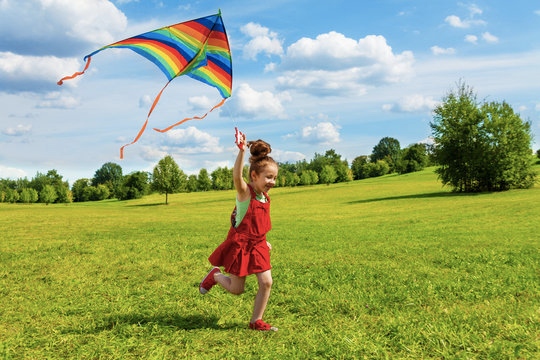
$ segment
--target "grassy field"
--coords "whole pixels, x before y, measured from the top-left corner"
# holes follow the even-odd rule
[[[272,255],[274,287],[264,320],[280,328],[277,333],[255,332],[247,328],[257,287],[255,277],[248,278],[245,294],[234,296],[217,287],[204,296],[198,294],[197,285],[209,268],[207,257],[226,235],[234,199],[232,191],[172,195],[166,207],[163,196],[153,195],[137,201],[111,201],[62,205],[0,205],[0,359],[436,359],[529,359],[540,358],[540,187],[492,194],[459,195],[442,188],[431,168],[422,172],[400,176],[394,175],[343,184],[274,189],[271,193],[273,229],[268,237],[273,246]]]

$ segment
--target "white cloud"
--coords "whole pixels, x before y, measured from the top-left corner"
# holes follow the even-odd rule
[[[468,6],[469,12],[471,17],[474,17],[476,15],[480,15],[484,12],[477,6],[478,5],[472,4]]]
[[[271,155],[277,162],[284,163],[295,163],[299,161],[303,160],[307,158],[303,153],[291,151],[284,151],[277,149],[273,149]]]
[[[488,32],[484,32],[482,35],[482,39],[487,42],[490,43],[498,43],[499,40],[498,37],[495,36]]]
[[[31,132],[32,129],[32,125],[26,125],[20,124],[14,127],[9,127],[2,130],[2,134],[9,136],[22,136]]]
[[[433,46],[432,45],[431,50],[434,55],[450,55],[455,54],[455,49],[453,48],[442,48],[438,46]]]
[[[465,41],[476,45],[478,41],[478,37],[474,35],[470,34],[465,36]]]
[[[383,105],[383,110],[387,111],[402,112],[412,113],[413,112],[430,112],[438,105],[438,101],[434,100],[431,96],[426,97],[419,94],[413,94],[404,97],[399,100],[396,104],[387,104]]]
[[[278,68],[284,73],[278,79],[279,87],[285,89],[294,89],[308,93],[320,95],[338,95],[346,93],[357,95],[365,94],[367,87],[399,82],[406,80],[413,74],[412,66],[414,61],[414,57],[411,51],[404,51],[398,55],[394,53],[384,37],[379,35],[369,35],[357,41],[346,37],[342,34],[335,32],[318,35],[315,39],[307,38],[302,38],[288,47],[286,54]]]
[[[101,45],[110,43],[127,28],[127,18],[111,1],[63,0],[27,0],[17,1],[17,6],[5,6],[0,14],[0,33],[2,33],[2,43],[13,45],[14,51],[21,54],[41,55],[61,52],[65,54],[76,54],[80,49],[87,48],[89,44],[94,45]],[[37,28],[36,24],[41,24]]]
[[[244,57],[253,60],[255,60],[258,54],[262,53],[268,55],[283,55],[282,41],[278,38],[277,33],[271,31],[267,28],[255,23],[251,22],[241,27],[241,32],[250,37],[252,39],[243,47],[243,53]]]
[[[213,101],[212,101],[206,96],[195,96],[188,98],[188,103],[196,110],[208,110],[212,108],[215,105]]]
[[[302,129],[299,137],[302,142],[312,143],[324,145],[328,145],[338,143],[340,140],[340,136],[339,131],[340,127],[329,122],[321,122],[313,126],[307,126]]]
[[[143,95],[139,100],[139,107],[142,108],[149,108],[151,105],[153,101],[153,98],[149,95]]]
[[[80,103],[79,99],[73,98],[75,97],[65,95],[60,92],[50,92],[45,95],[43,100],[38,103],[37,108],[51,108],[68,109],[72,109],[78,107]]]
[[[175,129],[171,130],[166,133],[166,140],[164,140],[165,145],[161,147],[161,149],[170,153],[184,154],[207,153],[219,153],[223,151],[222,147],[219,144],[219,138],[215,137],[192,126],[180,129]]]
[[[275,118],[282,119],[286,118],[286,113],[281,101],[287,101],[290,99],[289,95],[285,92],[279,95],[275,95],[269,91],[264,91],[260,92],[252,88],[248,84],[244,83],[239,85],[235,92],[235,96],[228,101],[227,105],[231,107],[231,112],[237,116],[249,117],[253,118],[262,117],[266,119],[271,118]]]
[[[483,11],[475,4],[465,5],[469,11],[469,15],[467,19],[462,19],[456,15],[451,15],[447,16],[444,20],[447,24],[453,27],[462,29],[466,29],[470,28],[474,26],[480,26],[488,24],[483,20],[479,19],[475,19],[475,15],[482,15]]]
[[[0,165],[0,178],[18,179],[27,177],[27,173],[23,170],[11,167]]]
[[[24,56],[8,52],[0,52],[0,88],[9,91],[19,90],[20,91],[33,91],[43,86],[49,87],[57,82],[61,77],[72,73],[80,68],[79,62],[74,59],[64,59],[52,56]]]
[[[450,15],[445,18],[445,22],[452,26],[452,27],[465,29],[470,28],[474,26],[479,26],[486,25],[486,22],[483,20],[477,19],[479,20],[473,19],[471,18],[462,20],[459,16],[454,15]]]

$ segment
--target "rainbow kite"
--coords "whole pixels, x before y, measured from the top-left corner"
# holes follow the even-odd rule
[[[144,132],[151,114],[168,84],[175,78],[182,75],[186,75],[216,88],[223,98],[220,102],[203,115],[186,118],[164,129],[153,129],[160,132],[165,132],[189,120],[202,119],[210,112],[222,105],[232,92],[232,66],[231,55],[228,40],[220,12],[217,14],[165,27],[129,38],[103,47],[84,57],[86,64],[83,71],[65,77],[58,81],[58,85],[62,85],[64,80],[72,79],[83,74],[88,69],[93,55],[108,48],[128,48],[145,57],[161,69],[168,81],[155,98],[142,127],[132,142],[121,147],[120,152],[120,158],[123,158],[124,147],[136,143]]]

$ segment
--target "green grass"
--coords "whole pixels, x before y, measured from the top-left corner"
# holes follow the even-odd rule
[[[171,195],[169,205],[163,205],[164,196],[154,195],[132,202],[111,201],[63,205],[0,205],[0,359],[13,359],[357,359],[531,359],[540,357],[540,187],[491,194],[459,195],[441,187],[432,168],[422,172],[400,176],[394,175],[343,184],[274,189],[271,193],[273,229],[268,237],[273,246],[272,257],[274,284],[265,319],[281,329],[276,333],[259,333],[247,329],[257,285],[254,276],[248,278],[245,294],[236,297],[217,287],[205,296],[198,295],[197,284],[209,268],[207,257],[226,235],[235,192],[230,191]]]

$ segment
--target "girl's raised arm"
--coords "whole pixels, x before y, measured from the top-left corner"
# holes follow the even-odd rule
[[[242,137],[240,140],[239,148],[239,152],[236,159],[233,170],[233,180],[235,188],[237,192],[237,197],[240,202],[247,200],[251,197],[249,189],[246,182],[243,177],[244,155],[245,152],[248,147],[247,142],[244,135],[242,133]]]

